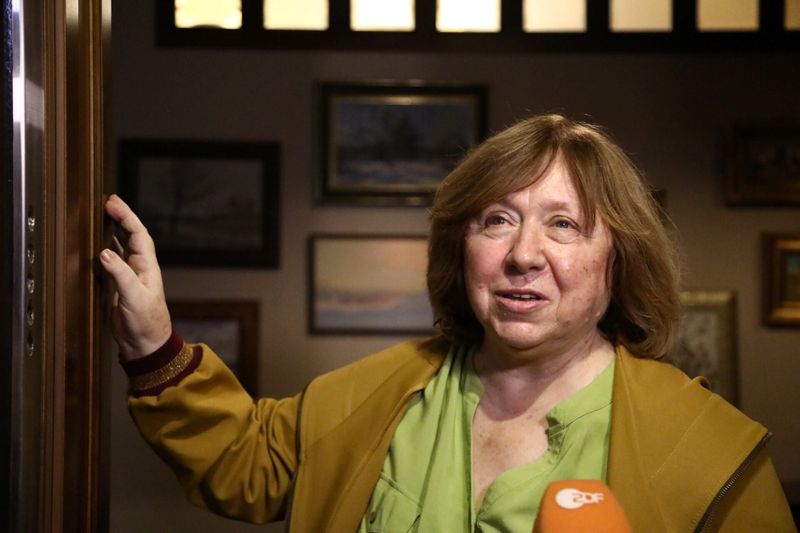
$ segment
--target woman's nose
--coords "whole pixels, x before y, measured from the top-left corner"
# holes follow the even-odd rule
[[[532,270],[538,270],[544,267],[545,263],[545,257],[543,247],[545,243],[545,237],[540,229],[536,228],[526,228],[522,227],[514,240],[507,256],[508,265],[520,273],[526,273]]]

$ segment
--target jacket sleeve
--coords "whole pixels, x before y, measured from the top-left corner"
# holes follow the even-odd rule
[[[797,531],[788,503],[768,453],[764,448],[743,475],[732,487],[731,491],[722,499],[709,524],[708,531],[730,532],[753,531],[766,531],[780,533]]]
[[[206,345],[184,345],[182,351],[195,354],[194,368],[169,386],[152,388],[145,394],[135,388],[136,376],[132,376],[133,387],[128,402],[132,417],[142,435],[159,456],[173,469],[191,502],[225,516],[255,523],[262,523],[283,518],[287,500],[297,464],[295,441],[296,422],[299,406],[299,395],[285,399],[262,399],[254,402],[224,363]]]

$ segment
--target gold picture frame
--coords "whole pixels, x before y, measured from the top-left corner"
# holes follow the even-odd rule
[[[796,233],[768,233],[763,235],[764,265],[765,278],[764,285],[764,323],[770,326],[800,326],[800,232]]]

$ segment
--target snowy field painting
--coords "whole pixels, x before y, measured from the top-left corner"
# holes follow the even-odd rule
[[[432,331],[432,312],[426,293],[425,276],[427,262],[426,241],[423,237],[314,236],[311,241],[312,270],[311,330],[315,333],[428,333]]]
[[[280,146],[275,143],[246,143],[236,142],[124,139],[120,144],[120,193],[138,214],[158,245],[160,262],[165,266],[274,267],[279,266],[280,205],[279,194],[280,172]]]
[[[386,205],[396,204],[417,205],[428,203],[438,185],[457,165],[469,149],[481,140],[485,132],[485,89],[479,86],[353,85],[334,85],[323,85],[323,114],[324,174],[320,190],[322,202]]]
[[[159,245],[175,249],[210,248],[221,250],[258,249],[263,246],[262,215],[262,166],[258,160],[198,158],[143,158],[140,163],[139,200],[139,214],[148,224],[148,230]]]
[[[363,97],[338,100],[334,107],[334,153],[331,183],[336,188],[375,188],[393,190],[422,188],[432,190],[455,166],[468,148],[476,142],[475,111],[467,98],[427,98],[423,100],[412,98]]]

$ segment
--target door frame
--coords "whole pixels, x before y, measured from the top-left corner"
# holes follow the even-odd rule
[[[9,426],[8,450],[2,449],[8,493],[2,495],[9,511],[2,526],[8,531],[108,531],[110,344],[108,323],[109,294],[97,263],[98,252],[109,242],[110,231],[101,211],[105,190],[110,190],[111,162],[104,152],[110,138],[109,109],[110,0],[20,0],[19,41],[13,45],[25,53],[19,57],[13,96],[22,98],[14,131],[13,215],[3,219],[3,230],[13,236],[3,244],[4,252],[12,244],[10,268],[2,274],[3,290],[11,291],[11,344],[5,364],[10,368],[9,379],[2,382],[3,422]]]

